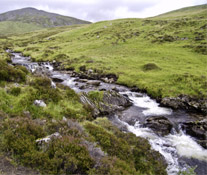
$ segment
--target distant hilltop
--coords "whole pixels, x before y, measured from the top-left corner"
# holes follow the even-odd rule
[[[10,21],[17,22],[27,23],[31,24],[36,25],[43,28],[48,27],[64,26],[78,24],[88,24],[91,22],[86,21],[71,17],[59,15],[54,13],[50,13],[45,11],[34,9],[36,8],[22,8],[24,9],[20,9],[12,11],[11,11],[1,14],[0,15],[0,22]]]

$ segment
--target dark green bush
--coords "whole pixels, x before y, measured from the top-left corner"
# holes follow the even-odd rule
[[[19,65],[18,65],[15,67],[27,74],[29,73],[28,69],[26,67]]]
[[[118,138],[113,134],[107,131],[101,127],[94,124],[88,122],[85,125],[86,130],[90,133],[102,148],[105,151],[111,156],[116,156],[121,159],[129,162],[133,161],[133,157],[131,153],[131,149],[127,142],[121,138]]]
[[[41,56],[43,57],[47,57],[55,53],[54,52],[54,51],[47,49],[43,52],[45,53]]]
[[[105,118],[98,118],[93,122],[97,124],[96,125],[92,123],[85,125],[85,126],[87,130],[95,139],[102,148],[105,151],[111,156],[115,156],[119,158],[124,161],[126,165],[132,167],[130,168],[135,168],[135,169],[138,173],[139,174],[155,174],[166,175],[166,163],[165,163],[163,158],[158,152],[151,150],[151,147],[147,140],[142,138],[138,137],[131,133],[124,133],[110,123],[110,121]],[[103,171],[103,167],[101,168],[100,166],[100,170]],[[104,165],[102,166],[106,166],[108,165]],[[122,156],[119,155],[122,154]],[[125,148],[127,149],[122,149]]]
[[[50,145],[47,151],[46,152],[50,159],[52,163],[53,169],[51,173],[60,174],[86,174],[89,169],[93,167],[94,163],[87,150],[86,147],[80,144],[80,140],[69,136],[64,136],[60,139],[54,140]]]
[[[29,84],[38,90],[36,92],[36,97],[43,100],[47,103],[51,102],[51,101],[56,103],[60,100],[62,99],[61,94],[58,88],[55,89],[51,87],[51,80],[49,78],[45,77],[37,77]]]
[[[19,87],[13,87],[12,89],[11,87],[10,94],[11,94],[15,96],[18,96],[21,92],[21,88]]]
[[[22,118],[18,117],[4,122],[3,123],[0,128],[2,132],[0,133],[3,139],[3,149],[11,154],[19,162],[24,165],[38,169],[44,174],[86,174],[88,170],[94,166],[94,161],[90,156],[85,146],[82,145],[80,139],[77,139],[72,136],[63,136],[56,139],[52,139],[49,143],[45,143],[45,148],[47,149],[43,150],[36,144],[36,140],[45,136],[47,134],[43,131],[43,127],[39,125],[30,119]]]
[[[32,153],[36,149],[36,145],[35,140],[44,136],[45,134],[40,126],[36,124],[32,121],[28,119],[19,117],[13,119],[11,119],[7,121],[3,122],[2,128],[4,135],[4,140],[3,145],[4,149],[9,151],[10,152],[15,156],[22,161],[26,161],[25,160],[24,154],[28,152]]]
[[[35,77],[35,78],[30,84],[36,88],[37,88],[37,89],[41,87],[50,88],[51,86],[51,80],[49,78],[45,77]]]
[[[101,161],[99,166],[98,167],[91,170],[89,172],[90,175],[95,175],[93,174],[102,175],[110,175],[108,174],[115,175],[127,175],[131,174],[133,175],[138,174],[136,175],[140,175],[142,174],[138,172],[131,166],[124,161],[119,159],[120,158],[112,157],[104,157]]]
[[[80,101],[80,99],[76,92],[72,89],[68,87],[67,86],[66,91],[67,98],[73,99],[75,101]]]
[[[19,82],[24,82],[26,79],[26,73],[21,70],[21,69],[13,67],[9,65],[4,61],[0,60],[0,81]]]
[[[59,54],[55,56],[54,59],[59,62],[62,62],[64,60],[68,60],[69,56],[65,54]]]
[[[52,134],[56,132],[60,133],[63,137],[64,134],[64,136],[68,136],[68,135],[72,136],[76,138],[84,137],[85,136],[83,130],[83,129],[77,122],[70,120],[67,121],[69,122],[61,121],[57,121],[56,123],[52,122],[49,122],[47,125],[46,129],[49,134]]]

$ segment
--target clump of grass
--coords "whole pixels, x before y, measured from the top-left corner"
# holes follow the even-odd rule
[[[21,70],[23,69],[16,67],[16,68],[9,65],[4,61],[2,60],[0,60],[0,81],[16,82],[24,82],[26,79],[26,74],[29,73]]]
[[[18,96],[21,92],[21,88],[19,87],[14,87],[10,89],[9,93],[15,96]]]
[[[158,70],[162,69],[155,64],[155,63],[148,63],[144,65],[143,68],[144,71],[150,71],[154,70]]]
[[[36,96],[37,97],[40,99],[41,99],[48,103],[50,102],[54,102],[56,103],[62,99],[61,95],[60,94],[62,93],[59,93],[59,89],[56,89],[52,88],[51,84],[51,80],[49,78],[45,77],[35,77],[35,79],[30,82],[31,85],[37,89]]]

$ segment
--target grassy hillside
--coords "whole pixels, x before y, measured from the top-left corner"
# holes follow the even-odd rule
[[[0,35],[17,34],[34,31],[38,29],[46,28],[51,27],[63,26],[79,24],[88,24],[91,22],[85,21],[71,17],[64,16],[52,13],[50,13],[32,8],[23,8],[25,9],[21,9],[8,12],[1,14],[0,15]]]
[[[88,68],[96,69],[97,72],[105,72],[114,73],[119,76],[118,82],[130,86],[136,86],[147,91],[150,94],[154,96],[176,96],[182,94],[192,95],[200,97],[207,96],[207,69],[206,65],[207,61],[206,54],[207,54],[206,45],[206,20],[207,14],[203,12],[201,13],[199,8],[197,15],[195,12],[197,7],[190,9],[194,12],[191,16],[188,12],[186,17],[174,18],[166,19],[157,17],[148,19],[125,19],[101,22],[85,26],[74,28],[68,28],[68,31],[63,31],[58,28],[50,30],[50,35],[47,30],[21,36],[17,36],[12,38],[13,47],[16,51],[20,51],[38,61],[47,60],[51,60],[61,61],[66,68],[74,67],[78,72],[80,66],[84,65]]]
[[[41,29],[42,29],[44,28],[38,25],[25,23],[21,22],[5,21],[4,22],[0,22],[0,35],[9,35],[14,34],[15,31],[15,34],[19,34],[33,31]]]
[[[162,14],[156,17],[161,18],[171,18],[186,17],[190,15],[191,16],[193,15],[206,14],[207,7],[207,3],[206,5],[201,5],[190,7],[188,7],[176,10]]]

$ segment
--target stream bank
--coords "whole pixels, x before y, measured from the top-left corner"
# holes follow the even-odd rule
[[[190,96],[188,95],[182,94],[176,97],[165,97],[163,98],[151,96],[150,97],[154,98],[161,106],[166,107],[172,108],[176,110],[184,110],[188,112],[197,113],[198,113],[205,116],[207,115],[207,98],[198,97],[200,98]],[[117,83],[118,77],[116,74],[110,73],[103,73],[103,71],[89,69],[88,71],[85,66],[80,67],[80,72],[75,72],[74,69],[65,69],[64,66],[63,67],[61,63],[56,62],[52,62],[51,65],[53,65],[54,70],[59,71],[63,71],[68,74],[72,77],[77,77],[81,79],[94,80],[98,80],[102,81],[106,83]],[[136,92],[148,93],[147,92],[147,90],[138,88],[139,87],[128,87],[131,91]],[[119,85],[128,86],[125,84],[121,84]]]
[[[93,110],[96,106],[97,111],[105,115],[109,108],[107,108],[109,104],[114,103],[111,99],[116,99],[114,105],[118,109],[110,111],[111,112],[107,114],[112,122],[117,126],[124,128],[138,136],[148,139],[153,149],[160,152],[165,158],[168,164],[167,172],[171,175],[177,174],[179,170],[188,167],[188,165],[193,166],[197,166],[196,170],[197,174],[201,175],[205,173],[206,169],[207,151],[200,146],[198,144],[193,138],[188,135],[190,132],[183,125],[188,122],[196,124],[198,118],[189,114],[182,110],[173,110],[169,108],[161,107],[161,105],[144,93],[135,92],[124,86],[113,84],[109,82],[108,83],[98,80],[92,80],[84,79],[87,77],[79,77],[69,74],[66,72],[55,71],[50,63],[34,63],[30,62],[29,58],[25,57],[18,53],[13,53],[13,59],[12,57],[13,64],[19,64],[25,66],[32,72],[49,76],[52,80],[74,89],[77,93],[82,92],[87,93],[93,91],[101,91],[105,93],[105,98],[98,101],[90,100]],[[204,132],[202,137],[194,137],[196,138],[205,140],[206,129],[204,128]],[[199,127],[194,130],[194,135],[196,130],[200,132]],[[100,107],[101,102],[106,106],[104,107]],[[156,131],[156,128],[161,128],[160,130]],[[84,99],[88,99],[86,94]],[[113,97],[115,98],[109,98],[107,101],[107,97]],[[122,110],[118,107],[123,106]],[[97,116],[98,118],[99,114],[93,114]],[[205,120],[204,122],[203,121],[205,127]],[[188,128],[193,128],[189,126]]]

